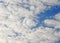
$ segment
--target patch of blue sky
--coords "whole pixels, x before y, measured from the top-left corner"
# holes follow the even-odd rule
[[[52,6],[50,9],[46,10],[45,11],[40,13],[41,14],[36,15],[38,16],[38,21],[39,19],[40,25],[38,26],[42,25],[46,26],[44,24],[44,20],[47,19],[53,19],[53,16],[60,12],[60,6]]]
[[[44,22],[45,19],[53,19],[53,16],[60,12],[59,8],[60,10],[60,6],[53,6],[49,9],[44,11],[44,13],[41,12],[41,13],[37,15],[39,22],[36,27],[31,27],[34,28],[44,25],[42,26],[46,27],[50,27],[49,28],[51,27],[53,28],[55,27],[45,25]]]

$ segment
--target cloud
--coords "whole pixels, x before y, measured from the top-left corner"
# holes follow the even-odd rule
[[[36,20],[29,18],[31,19],[27,18],[23,21],[23,25],[26,27],[27,26],[29,28],[36,27],[39,22]]]
[[[44,22],[47,26],[53,26],[54,28],[60,28],[60,21],[59,21],[60,20],[60,17],[59,16],[60,16],[60,14],[59,13],[54,16],[54,19],[46,19]],[[54,19],[56,19],[54,20]]]
[[[47,6],[43,4],[46,3],[50,5],[53,5],[60,4],[57,0],[56,1],[52,0],[54,1],[49,0],[51,1],[47,0],[42,1],[44,0],[31,0],[33,1],[29,0],[30,1],[24,0],[25,1],[19,0],[7,0],[9,1],[6,0],[4,1],[8,3],[4,3],[8,6],[4,7],[4,5],[0,6],[0,12],[1,10],[0,15],[0,42],[3,43],[7,43],[5,42],[10,43],[54,43],[57,39],[58,41],[59,36],[60,37],[59,33],[60,35],[60,32],[57,32],[58,29],[59,31],[60,25],[60,20],[59,22],[60,18],[59,20],[60,17],[59,16],[60,14],[57,14],[53,17],[57,20],[51,20],[53,19],[49,20],[51,19],[47,19],[44,21],[45,25],[49,26],[53,26],[55,28],[51,28],[42,26],[37,27],[38,24],[40,23],[38,19],[36,18],[38,18],[37,15],[42,12],[43,12],[47,9],[50,9],[48,8],[52,6],[47,7]],[[5,19],[6,18],[8,19]]]
[[[55,19],[60,21],[60,13],[59,13],[57,14],[56,14],[54,18],[55,18]]]
[[[60,21],[59,21],[59,16],[58,17],[59,13],[54,16],[55,20],[54,19],[47,19],[44,22],[46,26],[48,26],[49,27],[50,26],[50,27],[54,27],[54,28],[52,28],[52,30],[51,30],[53,34],[50,35],[52,35],[55,36],[56,39],[60,39],[59,37],[60,37]],[[50,37],[54,39],[53,37]],[[49,31],[50,31],[50,30]],[[51,32],[50,32],[51,33]],[[55,41],[56,41],[56,40]]]
[[[42,2],[48,5],[60,5],[60,1],[58,0],[41,0]]]
[[[47,26],[53,26],[55,28],[60,28],[60,21],[52,20],[48,20],[50,19],[44,21]]]

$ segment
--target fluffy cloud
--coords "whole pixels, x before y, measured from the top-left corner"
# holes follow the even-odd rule
[[[31,19],[27,18],[29,19],[25,19],[23,22],[23,24],[26,28],[26,26],[30,28],[35,27],[37,26],[38,22],[37,20]]]
[[[57,20],[60,20],[60,13],[56,14],[54,18]]]
[[[43,22],[48,26],[52,26],[56,28],[60,28],[60,13],[59,13],[55,15],[54,18],[56,20],[51,19],[53,20],[49,19],[47,19]]]
[[[59,20],[60,16],[59,18],[60,14],[55,15],[54,18],[57,20],[50,20],[48,19],[44,21],[45,25],[52,26],[56,28],[50,28],[42,26],[37,27],[38,24],[40,23],[38,19],[37,18],[39,17],[35,16],[40,13],[45,11],[45,10],[49,8],[50,7],[48,7],[45,5],[43,4],[46,3],[50,5],[53,5],[60,4],[57,0],[56,1],[52,0],[54,1],[49,0],[51,1],[47,0],[31,0],[33,1],[29,0],[30,1],[24,0],[25,1],[19,0],[7,0],[9,1],[5,0],[5,2],[6,6],[4,8],[4,3],[1,5],[0,3],[1,7],[0,5],[0,12],[1,10],[0,15],[0,42],[3,43],[54,43],[57,39],[58,41],[58,39],[60,36],[60,32],[55,31],[58,30],[60,27],[60,20],[59,22],[60,18]]]
[[[48,20],[50,19],[44,21],[47,26],[52,26],[56,28],[60,28],[60,21],[52,20]]]

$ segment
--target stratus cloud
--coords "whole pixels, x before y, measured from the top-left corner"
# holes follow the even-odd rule
[[[30,1],[24,0],[25,1],[20,0],[16,1],[18,0],[7,0],[9,1],[6,0],[4,1],[8,3],[5,3],[9,6],[5,6],[7,7],[5,12],[5,7],[3,7],[2,9],[3,4],[1,7],[0,5],[0,12],[1,10],[0,15],[1,15],[0,22],[0,42],[3,43],[7,43],[5,42],[10,43],[54,43],[54,41],[58,40],[58,37],[60,37],[59,33],[60,35],[60,32],[56,32],[55,30],[55,33],[53,28],[51,28],[45,27],[47,28],[43,27],[45,26],[34,28],[31,30],[31,28],[36,26],[37,26],[38,22],[39,23],[37,19],[36,20],[37,16],[36,15],[41,12],[42,12],[46,9],[47,9],[49,8],[40,1],[38,0],[31,0],[33,1],[29,0]],[[59,27],[60,29],[59,25],[60,27],[59,23],[60,23],[59,21],[51,20],[45,20],[45,24],[49,26],[51,26],[51,21],[52,22],[54,22],[54,24],[52,24],[54,27]],[[54,1],[53,0],[52,4],[56,3]],[[3,18],[6,17],[7,17],[7,19]],[[49,3],[47,0],[46,4],[48,2]],[[50,3],[51,5],[51,0]],[[25,9],[28,8],[30,9]],[[44,0],[43,2],[45,2]],[[56,26],[55,24],[56,22]],[[4,16],[5,15],[7,16]]]

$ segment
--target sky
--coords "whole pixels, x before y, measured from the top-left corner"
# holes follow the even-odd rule
[[[0,0],[0,43],[60,43],[60,1],[58,0]]]
[[[51,9],[46,10],[43,12],[38,14],[37,16],[41,18],[38,18],[41,23],[46,19],[54,19],[53,16],[54,16],[60,12],[60,6],[54,6],[50,8]]]

